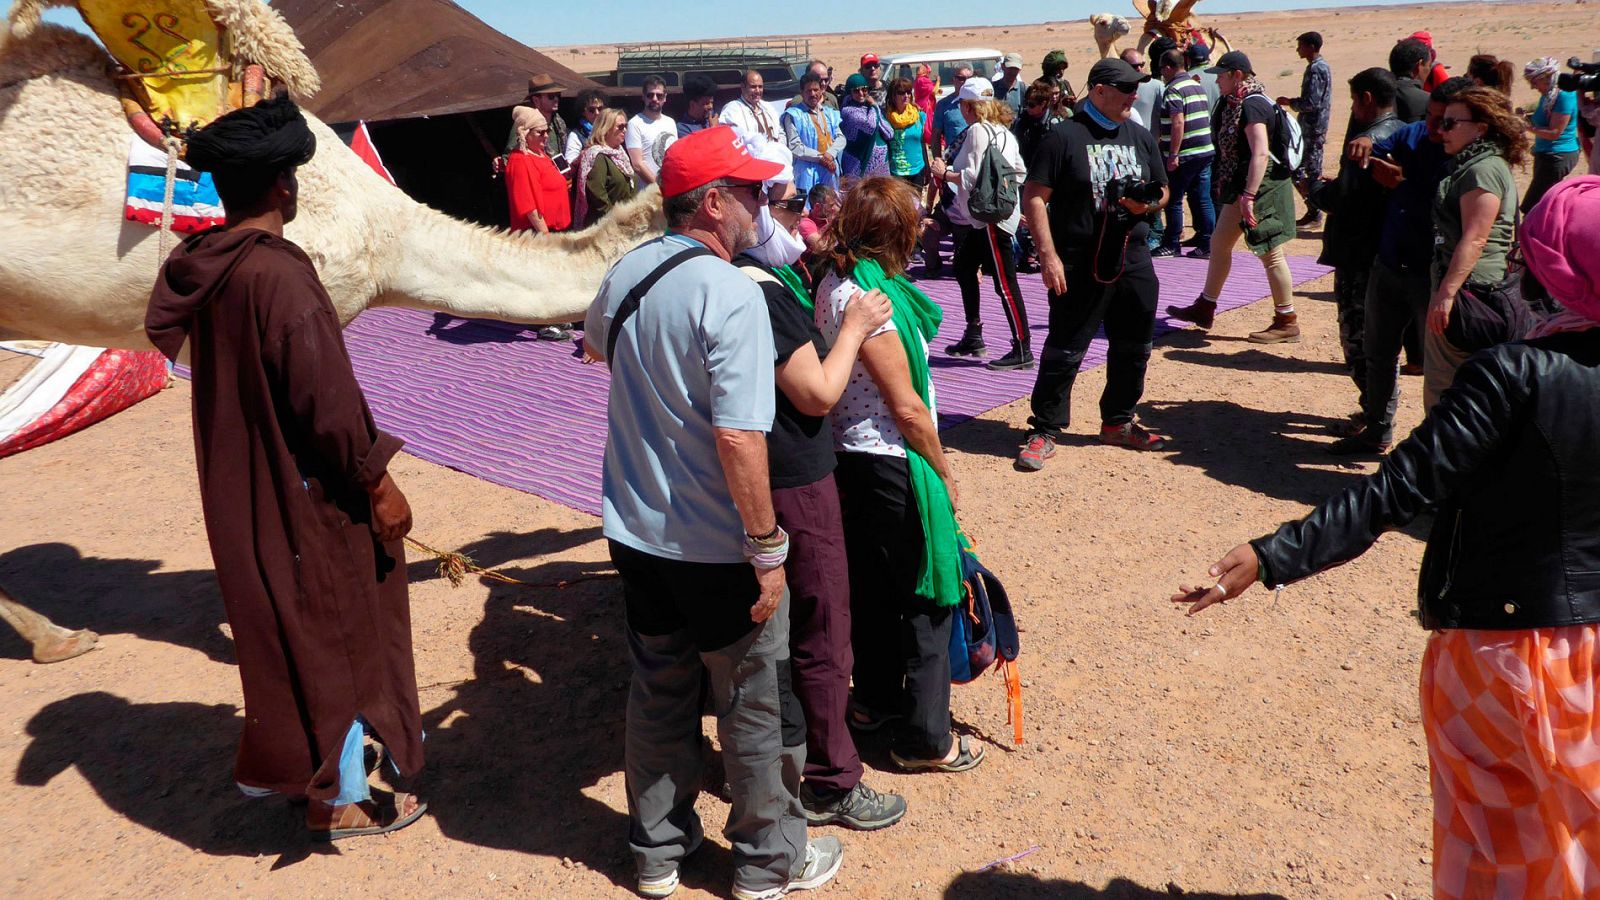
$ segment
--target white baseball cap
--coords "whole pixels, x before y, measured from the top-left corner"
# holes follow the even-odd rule
[[[983,77],[975,76],[966,80],[962,85],[958,93],[958,101],[979,101],[995,99],[995,93],[991,81]]]

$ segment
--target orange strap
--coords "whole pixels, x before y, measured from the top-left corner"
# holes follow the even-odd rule
[[[1005,680],[1008,706],[1008,723],[1013,726],[1014,740],[1015,744],[1020,745],[1024,743],[1023,734],[1022,703],[1022,684],[1018,662],[1014,661],[1002,661],[999,665]]]

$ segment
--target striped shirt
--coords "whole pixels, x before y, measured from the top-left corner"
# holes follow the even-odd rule
[[[1214,151],[1209,121],[1210,113],[1207,94],[1196,73],[1192,71],[1178,77],[1168,85],[1163,97],[1160,114],[1160,133],[1161,149],[1164,156],[1171,154],[1172,114],[1177,113],[1183,116],[1182,142],[1178,154],[1181,159],[1211,155]]]

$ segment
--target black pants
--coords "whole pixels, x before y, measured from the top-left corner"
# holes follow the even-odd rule
[[[1012,340],[1027,347],[1030,341],[1028,321],[1016,273],[1016,257],[1011,235],[994,224],[982,227],[955,225],[954,230],[954,274],[961,292],[966,324],[971,325],[980,322],[980,268],[990,272],[1011,332]]]
[[[1032,414],[1029,421],[1031,431],[1059,438],[1070,423],[1070,393],[1088,347],[1103,323],[1108,341],[1107,382],[1100,401],[1102,425],[1120,425],[1131,421],[1136,404],[1142,396],[1151,349],[1159,285],[1154,267],[1147,257],[1141,261],[1129,261],[1128,266],[1112,284],[1100,284],[1087,260],[1066,264],[1067,293],[1063,295],[1050,294],[1049,330],[1039,359],[1039,371],[1032,397]]]
[[[907,459],[862,453],[841,453],[835,475],[839,489],[849,570],[855,697],[872,710],[904,714],[891,736],[895,749],[904,756],[921,759],[942,758],[950,749],[950,669],[951,607],[941,608],[914,593],[924,549],[921,521],[910,487]]]
[[[1521,212],[1526,215],[1532,210],[1549,190],[1569,175],[1576,167],[1581,158],[1578,150],[1559,153],[1532,153],[1533,163],[1531,180],[1520,207]]]

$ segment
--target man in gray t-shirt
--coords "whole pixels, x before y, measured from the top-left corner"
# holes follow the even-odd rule
[[[678,865],[704,836],[693,804],[701,783],[701,684],[709,689],[733,803],[725,833],[734,848],[735,896],[818,887],[833,877],[843,856],[837,837],[807,841],[807,822],[797,794],[805,755],[804,730],[786,747],[782,721],[799,711],[789,687],[788,594],[783,573],[789,538],[777,524],[771,498],[765,438],[775,414],[774,344],[766,302],[758,285],[728,261],[756,244],[756,217],[765,201],[764,183],[783,168],[750,156],[733,128],[719,125],[682,137],[666,152],[658,175],[669,234],[629,251],[608,273],[586,317],[586,354],[610,367],[607,442],[603,466],[603,530],[622,582],[633,677],[627,706],[624,756],[632,848],[643,896],[667,896],[678,885]]]

